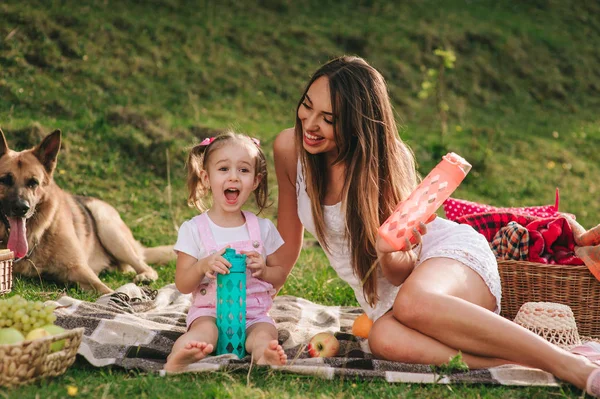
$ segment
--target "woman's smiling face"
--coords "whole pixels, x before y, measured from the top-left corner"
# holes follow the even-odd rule
[[[302,101],[297,113],[298,117],[302,124],[303,142],[303,146],[306,151],[312,154],[327,153],[333,151],[337,152],[337,146],[335,142],[334,124],[335,122],[332,110],[329,82],[327,77],[323,76],[313,82]]]

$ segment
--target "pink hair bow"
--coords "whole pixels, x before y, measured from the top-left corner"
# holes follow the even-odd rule
[[[211,137],[209,138],[207,137],[198,145],[203,146],[207,146],[212,143],[215,139],[215,137]]]

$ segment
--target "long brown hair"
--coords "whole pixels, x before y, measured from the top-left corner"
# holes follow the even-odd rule
[[[262,177],[257,187],[254,191],[256,203],[260,212],[267,207],[268,195],[268,181],[266,161],[264,153],[258,144],[253,141],[250,137],[242,134],[231,132],[225,132],[214,137],[208,145],[202,144],[198,144],[193,147],[190,152],[186,163],[187,171],[188,205],[197,209],[202,212],[208,208],[205,200],[208,196],[210,192],[210,187],[205,186],[202,182],[200,175],[201,170],[207,170],[208,161],[211,153],[229,143],[233,141],[246,146],[251,151],[255,151],[255,175]]]
[[[363,293],[368,303],[373,307],[377,302],[377,273],[370,273],[378,262],[375,248],[378,228],[392,212],[400,201],[404,200],[416,186],[417,180],[414,157],[411,151],[400,139],[385,81],[381,74],[360,57],[343,56],[330,61],[317,70],[309,82],[297,107],[297,111],[314,81],[324,76],[328,78],[334,122],[334,135],[339,154],[334,162],[345,165],[345,175],[342,198],[346,224],[346,236],[350,245],[352,266],[355,274],[363,283]],[[300,158],[306,181],[307,193],[311,201],[311,208],[319,241],[328,249],[323,214],[323,203],[326,192],[326,163],[325,154],[311,154],[301,149]],[[297,148],[302,149],[303,133],[301,120],[296,116],[295,133]]]

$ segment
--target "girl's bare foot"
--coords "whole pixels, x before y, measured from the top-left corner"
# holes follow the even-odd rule
[[[287,360],[287,356],[284,351],[281,345],[279,345],[277,340],[271,340],[268,344],[264,351],[262,356],[257,360],[256,364],[281,365],[285,365]]]
[[[204,342],[192,341],[186,344],[185,347],[177,352],[173,353],[168,357],[167,362],[164,367],[164,370],[171,372],[175,372],[183,370],[187,366],[204,358],[213,351],[213,345]]]

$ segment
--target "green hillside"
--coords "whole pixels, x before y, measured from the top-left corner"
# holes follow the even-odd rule
[[[439,140],[439,124],[434,100],[421,101],[417,96],[426,69],[437,65],[436,48],[452,49],[457,55],[456,67],[446,74],[450,133],[448,148],[459,152],[475,163],[475,169],[456,196],[501,205],[527,205],[552,203],[555,186],[562,189],[563,209],[577,214],[585,225],[600,223],[600,201],[596,201],[598,166],[596,151],[600,138],[596,109],[600,104],[600,52],[600,6],[594,2],[539,1],[520,4],[486,1],[416,1],[393,5],[380,1],[363,1],[354,6],[328,1],[264,1],[252,6],[233,1],[216,5],[212,2],[154,1],[150,3],[95,1],[84,4],[72,1],[8,1],[0,5],[5,22],[0,26],[0,123],[10,139],[20,145],[33,144],[13,134],[40,122],[44,129],[62,128],[67,145],[60,164],[70,176],[59,177],[62,185],[76,192],[107,195],[127,212],[144,213],[157,207],[156,191],[146,200],[146,192],[164,188],[166,171],[165,149],[170,149],[176,209],[184,197],[178,189],[185,146],[215,129],[234,128],[262,138],[268,149],[274,134],[293,123],[295,105],[310,74],[327,59],[344,53],[362,55],[385,75],[403,128],[403,136],[415,149],[423,175],[435,164],[431,149]],[[106,194],[106,190],[119,187],[123,179],[130,189]],[[136,173],[119,173],[123,168]]]
[[[553,204],[555,187],[561,188],[561,210],[574,213],[586,228],[600,223],[600,115],[600,2],[542,0],[507,2],[486,0],[404,1],[262,0],[254,3],[228,0],[219,2],[174,0],[130,1],[40,1],[4,0],[0,6],[0,125],[15,150],[31,146],[52,129],[62,129],[64,144],[55,178],[63,188],[78,194],[98,196],[115,205],[140,241],[147,245],[172,243],[180,223],[195,213],[186,206],[184,158],[190,145],[228,127],[261,138],[272,168],[272,141],[278,132],[293,124],[296,104],[312,72],[328,59],[343,54],[361,55],[384,74],[402,127],[401,134],[414,150],[423,176],[438,162],[440,151],[453,150],[470,160],[475,167],[454,196],[504,207]],[[352,294],[328,268],[319,249],[304,252],[301,259],[284,292],[324,303],[355,304]],[[448,134],[441,144],[440,117],[435,97],[418,98],[429,69],[440,68],[435,49],[452,50],[456,56],[455,68],[444,71]],[[383,386],[356,391],[310,383],[324,395],[398,396],[398,392],[421,392]],[[484,392],[495,397],[542,397],[553,391],[503,388]],[[151,377],[121,390],[117,397],[162,384]],[[32,297],[43,297],[34,282],[18,279],[15,289]],[[258,392],[245,389],[218,391],[214,395],[251,397]],[[277,188],[271,172],[271,197],[274,203],[266,215],[275,217]],[[163,268],[157,286],[172,281],[173,267]],[[68,378],[94,379],[93,370],[82,368]],[[114,288],[128,280],[110,273],[103,278]],[[482,391],[465,389],[459,397],[478,397]],[[278,397],[268,387],[257,388],[264,397]],[[182,377],[184,390],[196,386],[193,380]],[[425,391],[437,397],[447,390]],[[57,380],[56,397],[65,380]],[[72,288],[67,293],[88,297]],[[322,289],[324,280],[331,283],[326,291]]]

